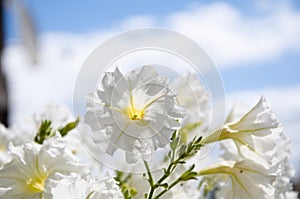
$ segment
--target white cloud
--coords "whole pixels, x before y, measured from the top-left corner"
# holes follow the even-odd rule
[[[156,22],[155,18],[154,18],[151,16],[143,15],[145,16],[138,15],[140,16],[132,16],[126,19],[121,23],[121,27],[128,30],[129,29],[134,29],[138,27],[150,27],[154,26]]]
[[[145,15],[130,17],[121,22],[120,24],[115,26],[115,30],[124,31],[137,28],[155,26],[174,30],[186,35],[195,41],[204,48],[215,63],[220,67],[233,67],[242,66],[246,63],[258,63],[264,61],[271,61],[279,58],[288,52],[295,51],[300,52],[300,11],[293,8],[290,1],[275,1],[266,0],[262,1],[254,1],[254,5],[252,8],[253,13],[246,13],[224,2],[217,2],[206,5],[203,5],[194,3],[182,10],[160,18]]]
[[[197,6],[169,16],[166,22],[167,26],[172,28],[187,35],[196,41],[205,48],[214,61],[221,67],[237,66],[238,64],[251,63],[274,59],[282,55],[287,51],[300,49],[300,12],[291,8],[288,3],[280,3],[280,6],[272,1],[273,5],[267,4],[272,8],[256,15],[248,16],[237,9],[225,3],[216,3],[205,6]]]

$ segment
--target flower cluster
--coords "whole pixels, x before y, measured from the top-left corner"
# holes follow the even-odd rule
[[[8,129],[1,125],[0,128],[0,135],[1,139],[0,146],[0,198],[6,199],[19,198],[24,198],[28,199],[35,198],[70,198],[74,199],[89,198],[102,198],[119,199],[124,198],[113,176],[105,176],[101,175],[101,166],[86,153],[81,145],[77,128],[78,120],[74,119],[71,113],[66,107],[58,105],[49,105],[43,113],[34,115],[32,121],[28,125],[28,129],[32,129],[32,133],[19,130],[16,127]],[[98,171],[98,176],[93,175],[94,170]]]
[[[75,118],[67,108],[59,105],[49,105],[44,112],[35,115],[27,122],[28,128],[19,130],[16,126],[7,128],[0,124],[0,198],[45,198],[96,199],[100,198],[111,199],[136,199],[181,198],[256,199],[274,199],[297,198],[297,193],[292,191],[292,180],[294,172],[289,163],[289,146],[290,142],[283,132],[283,128],[271,110],[265,97],[261,98],[254,107],[242,114],[240,109],[233,109],[229,114],[224,125],[217,127],[213,132],[207,132],[209,121],[209,95],[198,79],[196,74],[191,72],[177,79],[170,80],[162,76],[151,66],[144,66],[127,74],[122,73],[118,67],[112,72],[106,72],[97,91],[87,94],[87,110],[83,118]],[[126,164],[132,165],[132,172],[115,171],[94,160],[84,149],[80,141],[80,135],[89,136],[98,149],[110,156],[123,154]],[[223,152],[217,159],[211,160],[213,158],[200,159],[199,152],[215,144],[219,144]],[[155,152],[161,149],[165,149],[164,157],[157,158]],[[144,166],[144,173],[135,173],[135,166]],[[151,161],[161,161],[162,168]],[[141,161],[142,165],[136,163]]]

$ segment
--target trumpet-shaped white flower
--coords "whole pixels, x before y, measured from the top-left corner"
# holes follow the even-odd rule
[[[208,103],[208,94],[204,87],[199,80],[196,74],[192,72],[188,72],[187,74],[178,78],[172,83],[172,87],[173,87],[176,93],[177,98],[180,104],[185,110],[186,114],[182,122],[182,126],[180,130],[182,142],[188,142],[189,138],[193,138],[195,135],[200,133],[202,128],[207,121],[208,123],[208,112],[209,108]]]
[[[1,197],[4,199],[19,198],[52,198],[51,189],[55,186],[57,181],[70,174],[78,172],[84,168],[78,165],[77,161],[65,150],[66,146],[65,142],[57,138],[52,139],[44,142],[42,146],[32,143],[27,143],[16,147],[10,144],[10,152],[12,155],[12,160],[0,169],[0,188],[7,189]]]
[[[272,184],[275,188],[274,198],[278,199],[283,199],[288,197],[288,195],[291,195],[292,185],[291,179],[294,177],[294,172],[289,162],[290,146],[290,142],[284,134],[282,133],[281,128],[278,128],[278,131],[273,131],[273,134],[269,136],[262,138],[268,143],[273,143],[274,147],[272,150],[272,156],[266,156],[265,154],[261,153],[258,155],[247,147],[240,144],[231,140],[224,140],[221,142],[221,146],[224,151],[222,158],[226,160],[241,161],[246,159],[250,159],[256,162],[256,163],[265,165],[267,167],[271,167],[274,171],[274,175],[276,175],[276,179]],[[235,120],[236,115],[234,110],[230,115],[230,120]],[[260,139],[256,137],[252,137],[254,139]]]
[[[227,139],[231,139],[239,146],[245,146],[252,151],[268,159],[270,159],[275,153],[276,140],[281,134],[280,124],[270,109],[265,98],[263,96],[256,105],[252,109],[236,122],[229,123],[225,124],[223,128],[217,130],[213,133],[203,139],[203,142],[207,144],[209,143]],[[240,150],[244,148],[239,147]]]
[[[178,103],[174,93],[169,87],[167,79],[159,76],[152,66],[143,66],[141,69],[132,71],[127,75],[123,75],[117,67],[114,72],[107,72],[103,78],[102,85],[103,90],[98,90],[97,93],[92,93],[88,95],[87,113],[85,115],[85,122],[90,125],[92,129],[95,133],[93,137],[95,143],[99,143],[99,146],[104,147],[104,151],[111,155],[119,148],[127,152],[126,158],[127,162],[136,162],[138,158],[139,154],[148,154],[160,147],[164,147],[170,142],[170,138],[173,132],[180,127],[179,121],[183,116],[183,112]],[[145,143],[149,146],[148,150],[141,146],[141,143]]]
[[[266,168],[261,165],[254,162],[250,160],[237,161],[239,162],[231,161],[226,161],[212,166],[199,172],[199,175],[219,175],[223,176],[224,184],[217,193],[218,198],[229,198],[258,199],[273,198],[275,190],[272,185],[276,178],[273,174],[272,169]]]

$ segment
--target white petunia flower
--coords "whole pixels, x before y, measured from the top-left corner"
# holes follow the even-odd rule
[[[274,195],[274,189],[271,184],[274,182],[276,177],[272,173],[274,172],[270,169],[264,168],[263,166],[254,162],[250,160],[237,161],[239,162],[231,161],[226,161],[212,166],[199,172],[199,175],[219,175],[223,177],[225,183],[217,192],[217,198],[223,199],[232,198],[254,199],[259,199],[272,198]]]
[[[281,134],[280,124],[270,109],[266,100],[263,96],[256,105],[247,113],[241,118],[238,121],[225,124],[223,128],[217,130],[208,136],[203,139],[203,143],[207,144],[213,142],[222,140],[231,139],[235,142],[241,152],[248,152],[244,150],[245,147],[265,158],[270,159],[275,153],[276,140]]]
[[[0,169],[0,188],[5,188],[6,192],[0,197],[4,199],[19,198],[52,198],[51,190],[56,184],[60,180],[65,176],[78,172],[84,168],[79,166],[76,160],[66,150],[66,143],[60,139],[56,138],[52,138],[52,139],[45,141],[42,146],[34,143],[27,143],[16,147],[10,144],[10,152],[12,156],[12,160]]]
[[[186,142],[192,138],[201,131],[204,125],[208,122],[209,110],[208,97],[208,93],[203,86],[199,80],[196,74],[192,72],[188,72],[187,74],[178,78],[172,83],[172,87],[173,87],[176,93],[177,98],[180,104],[185,110],[186,114],[182,122],[182,126],[180,130],[182,142]]]
[[[180,127],[179,121],[183,116],[183,111],[179,106],[175,95],[169,87],[167,78],[160,77],[153,67],[144,65],[141,69],[132,71],[127,75],[123,75],[117,67],[114,72],[106,72],[102,82],[102,86],[103,90],[98,90],[97,93],[92,93],[88,95],[87,110],[85,117],[85,121],[92,129],[95,133],[93,137],[94,142],[106,152],[111,155],[119,148],[126,151],[126,159],[128,163],[136,162],[140,157],[144,158],[145,152],[149,155],[159,147],[164,147],[169,143],[172,133]],[[147,149],[140,144],[145,142],[148,146]]]

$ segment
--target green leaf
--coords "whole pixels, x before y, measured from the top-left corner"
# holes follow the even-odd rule
[[[50,120],[43,120],[40,125],[39,129],[34,139],[35,142],[39,144],[43,144],[44,140],[48,139],[54,136],[56,131],[57,130],[61,135],[63,137],[68,134],[68,132],[74,129],[78,125],[79,121],[79,117],[73,122],[71,122],[67,124],[63,127],[58,129],[54,129],[51,127],[52,123]]]
[[[42,121],[38,131],[34,139],[35,142],[39,144],[43,144],[44,140],[45,140],[53,136],[54,134],[51,127],[51,121],[49,120],[46,120]]]
[[[197,180],[198,173],[196,172],[194,172],[189,170],[185,172],[181,175],[180,179],[183,181],[193,180]]]
[[[131,174],[125,175],[125,173],[121,171],[116,171],[116,177],[114,178],[117,182],[117,184],[121,189],[123,195],[125,199],[131,199],[137,194],[137,190],[135,188],[128,185],[128,182],[131,178]]]
[[[174,131],[174,132],[171,138],[170,146],[173,151],[176,150],[177,147],[179,143],[180,139],[178,135],[176,134],[178,134],[177,131]]]
[[[71,122],[67,124],[63,127],[59,129],[58,130],[62,137],[66,136],[67,135],[69,131],[73,130],[78,124],[80,120],[79,116],[74,122]]]
[[[162,184],[157,185],[161,187],[162,187],[166,189],[167,189],[169,185],[167,184],[169,183],[164,183]]]

